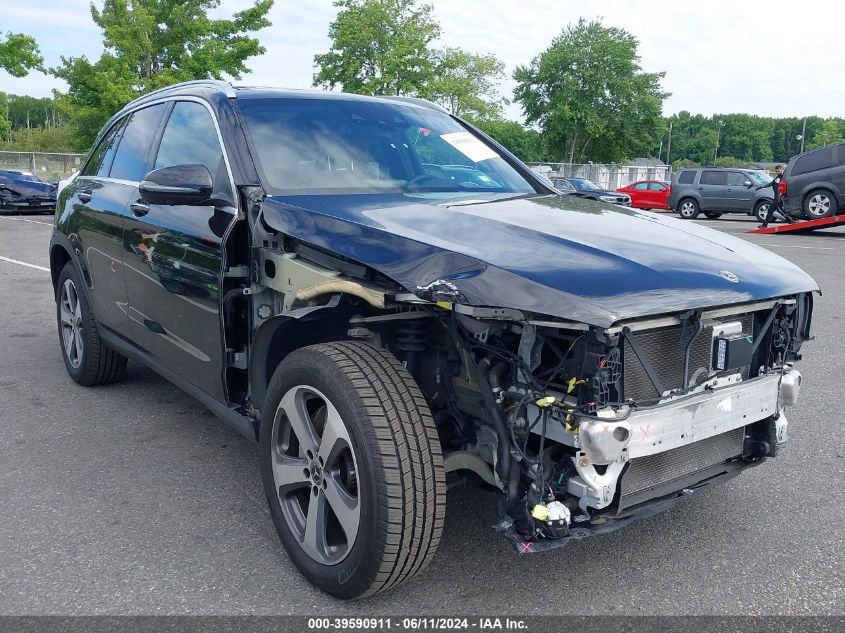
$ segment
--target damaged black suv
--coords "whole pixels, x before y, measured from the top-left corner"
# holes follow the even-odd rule
[[[129,357],[150,367],[191,394],[236,430],[258,442],[264,487],[275,527],[292,561],[307,579],[336,597],[363,597],[389,589],[423,571],[435,553],[443,531],[447,474],[469,470],[498,492],[498,529],[521,553],[545,549],[615,528],[664,509],[775,455],[788,436],[785,409],[799,398],[800,375],[793,365],[809,335],[815,282],[789,262],[737,238],[659,215],[563,195],[471,125],[426,101],[317,92],[235,88],[219,81],[180,84],[140,97],[115,115],[103,129],[82,171],[60,194],[50,253],[60,343],[67,371],[82,386],[119,381]]]

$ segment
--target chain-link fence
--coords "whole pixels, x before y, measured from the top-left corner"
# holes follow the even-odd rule
[[[631,183],[643,180],[654,180],[667,181],[671,180],[672,172],[671,166],[662,164],[646,165],[624,165],[591,163],[587,164],[557,163],[527,163],[533,170],[546,176],[554,182],[563,178],[576,178],[590,180],[600,187],[607,190],[615,190]]]
[[[84,154],[0,151],[0,170],[10,170],[26,172],[35,175],[41,180],[47,182],[55,182],[66,178],[80,169],[85,156]]]

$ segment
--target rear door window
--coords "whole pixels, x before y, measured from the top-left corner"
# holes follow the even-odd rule
[[[692,184],[695,179],[695,171],[686,170],[681,172],[678,178],[678,184]]]
[[[159,104],[135,111],[131,116],[123,133],[113,161],[110,174],[112,178],[138,182],[145,176],[149,149],[158,128],[160,120],[165,108],[165,104]]]
[[[836,145],[818,149],[796,159],[795,165],[792,170],[792,175],[797,175],[832,167],[836,164],[835,155]]]
[[[727,173],[722,171],[710,170],[705,170],[702,174],[700,180],[700,184],[705,185],[713,185],[724,186],[727,182]]]

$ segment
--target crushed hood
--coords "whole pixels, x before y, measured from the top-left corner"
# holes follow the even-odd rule
[[[746,302],[817,290],[816,282],[793,263],[747,241],[682,220],[569,196],[542,196],[448,207],[439,201],[406,194],[272,197],[264,202],[264,220],[271,228],[365,264],[400,283],[411,292],[435,283],[456,288],[470,305],[512,308],[605,327],[624,319]]]

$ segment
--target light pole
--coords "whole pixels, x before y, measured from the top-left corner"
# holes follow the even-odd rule
[[[806,125],[807,117],[804,117],[802,127],[802,132],[800,136],[801,145],[800,148],[800,153],[804,153],[804,141],[806,134]]]
[[[803,141],[803,135],[796,135],[796,140],[800,142],[800,148],[799,153],[803,153],[804,144]]]
[[[720,141],[720,136],[721,128],[725,126],[725,122],[723,120],[719,120],[717,128],[717,140],[716,147],[714,153],[714,167],[715,165],[718,154],[718,152]]]

